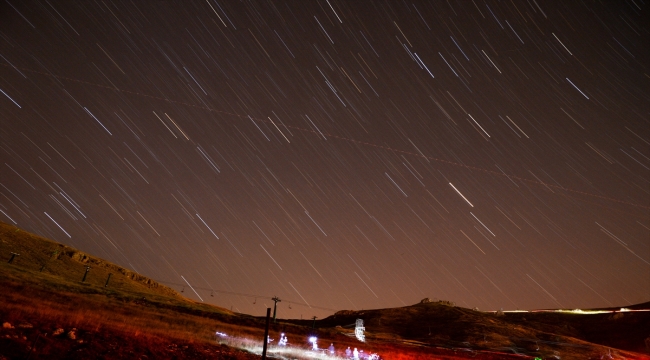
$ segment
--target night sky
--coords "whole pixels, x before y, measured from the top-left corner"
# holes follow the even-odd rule
[[[189,297],[260,316],[278,295],[278,317],[322,317],[336,310],[396,307],[413,304],[427,297],[483,310],[621,306],[650,300],[650,25],[645,0],[613,1],[352,1],[330,0],[306,1],[9,1],[0,4],[0,219],[132,269],[168,285]]]

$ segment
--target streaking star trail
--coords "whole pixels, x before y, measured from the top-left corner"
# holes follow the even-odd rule
[[[0,4],[0,197],[0,219],[124,266],[185,292],[186,296],[254,315],[263,315],[271,297],[283,298],[278,305],[278,318],[323,317],[336,310],[398,307],[427,297],[452,301],[465,308],[498,309],[591,308],[647,302],[650,288],[650,61],[647,4],[637,1],[594,3],[538,1],[406,2],[343,1],[235,2],[216,1],[178,2],[122,1],[72,2],[27,0]]]

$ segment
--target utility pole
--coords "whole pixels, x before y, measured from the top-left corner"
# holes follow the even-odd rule
[[[271,299],[273,301],[274,301],[273,319],[273,323],[276,323],[276,318],[277,302],[281,302],[281,300],[276,296]]]
[[[270,308],[267,308],[266,319],[265,331],[264,335],[263,346],[262,360],[266,360],[266,355],[268,342],[269,334],[268,336],[269,331],[270,315]]]
[[[312,329],[315,329],[315,322],[317,318],[318,317],[314,316],[312,317],[313,321],[313,324]]]
[[[16,256],[20,256],[20,254],[12,252],[11,255],[12,253],[10,260],[7,262],[10,264],[13,262]]]
[[[82,282],[85,282],[87,275],[91,267],[90,266],[86,266],[86,269],[83,277]]]

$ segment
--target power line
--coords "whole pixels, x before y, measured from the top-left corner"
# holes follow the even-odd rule
[[[263,299],[267,299],[273,301],[273,297],[260,295],[251,294],[243,293],[221,290],[217,290],[210,288],[199,287],[193,286],[194,289],[201,290],[209,291],[217,293],[246,297],[250,298]],[[292,301],[283,299],[282,302],[286,303],[300,306],[304,306],[316,309],[336,312],[339,310],[329,308],[316,306],[307,304],[303,302]],[[184,286],[184,284],[169,282],[154,280],[162,284],[177,286]]]

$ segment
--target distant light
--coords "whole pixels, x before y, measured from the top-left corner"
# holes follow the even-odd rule
[[[214,333],[218,336],[224,337],[228,337],[228,335],[224,333],[216,331],[218,332]]]
[[[555,310],[555,312],[567,313],[580,314],[587,314],[585,315],[592,314],[600,314],[611,313],[614,311],[606,310],[586,310],[578,309],[570,310],[566,310],[560,309],[562,310]]]

